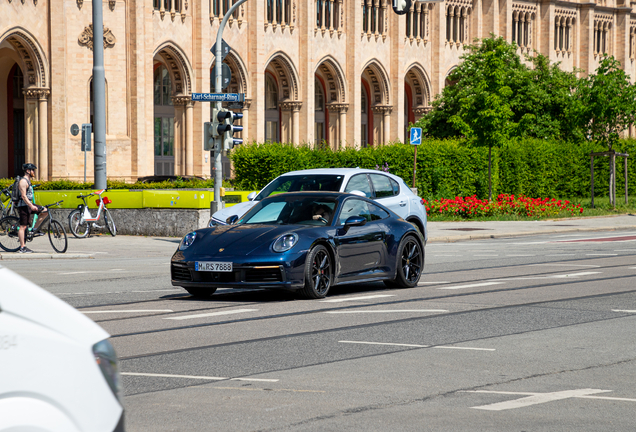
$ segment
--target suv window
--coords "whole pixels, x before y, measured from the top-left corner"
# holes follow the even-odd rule
[[[350,192],[358,190],[364,193],[367,198],[372,198],[372,193],[371,188],[366,174],[359,174],[353,176],[349,181],[345,189],[345,192]]]
[[[259,201],[271,195],[287,192],[308,191],[328,191],[339,192],[344,176],[342,175],[331,175],[321,174],[319,175],[286,175],[278,177],[261,191],[255,199],[255,201]]]
[[[376,198],[381,198],[390,197],[396,195],[394,191],[395,190],[391,182],[393,180],[388,177],[384,175],[378,174],[370,174],[371,180],[372,180]],[[394,180],[393,183],[397,183]]]

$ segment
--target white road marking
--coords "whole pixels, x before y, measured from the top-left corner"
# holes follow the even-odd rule
[[[169,312],[173,312],[173,310],[101,310],[99,311],[82,311],[82,313],[87,314],[108,313],[148,313],[152,312],[156,313]]]
[[[354,341],[346,341],[342,340],[344,341],[339,341],[339,343],[358,344],[374,345],[391,346],[411,347],[416,348],[427,348],[431,346],[427,345],[421,345],[409,344],[387,343],[374,342]]]
[[[460,289],[478,287],[501,284],[504,282],[482,282],[484,283],[469,284],[463,285],[459,285],[448,287],[442,287],[436,289],[445,290],[449,290]]]
[[[258,309],[236,309],[238,310],[224,311],[216,312],[200,314],[163,318],[170,320],[183,320],[201,318],[227,315],[243,313],[250,312],[258,311]]]
[[[523,280],[538,280],[568,278],[575,278],[577,277],[603,273],[601,272],[578,272],[580,273],[575,273],[559,275],[543,276],[538,276],[516,277],[512,278],[492,279],[492,281],[500,281]]]
[[[636,249],[624,249],[620,250],[615,250],[615,252],[631,252],[636,251]]]
[[[408,312],[417,313],[439,313],[448,312],[448,310],[347,310],[343,311],[327,311],[323,313],[330,314],[345,314],[366,313],[410,313]]]
[[[551,257],[566,256],[575,256],[576,254],[559,253],[557,254],[548,254],[543,256]]]
[[[600,267],[600,265],[580,265],[572,264],[552,263],[544,263],[540,264],[530,264],[526,266],[556,266],[575,267]]]
[[[436,346],[432,348],[443,349],[448,349],[467,350],[488,351],[495,351],[495,349],[485,348],[468,347],[450,346]]]
[[[232,378],[222,377],[200,376],[183,375],[165,374],[142,373],[122,372],[121,375],[134,376],[154,377],[173,378],[191,379],[220,381],[221,380],[246,381],[267,382],[278,382],[278,379],[268,379],[246,378]]]
[[[533,257],[536,255],[524,254],[509,254],[511,255],[506,255],[506,257]]]
[[[611,390],[587,389],[578,389],[558,392],[544,393],[530,393],[483,391],[479,390],[475,391],[465,391],[472,393],[485,393],[498,394],[521,395],[529,395],[529,396],[515,400],[502,402],[486,405],[470,407],[474,409],[497,411],[527,407],[533,405],[554,401],[579,397],[583,397],[599,393],[611,392]]]
[[[475,254],[472,256],[479,257],[496,257],[500,255],[492,254]]]
[[[440,281],[436,282],[428,281],[426,282],[419,282],[418,285],[435,284],[444,284],[451,283],[448,281]]]
[[[438,254],[436,255],[432,255],[435,257],[460,257],[464,255],[450,255],[452,254],[446,255]]]
[[[626,313],[636,313],[636,310],[612,310],[613,312]]]
[[[611,253],[597,253],[593,254],[586,254],[586,256],[616,256],[619,254]]]
[[[339,343],[360,344],[370,345],[393,346],[401,347],[418,348],[424,348],[447,349],[469,350],[488,351],[495,351],[495,349],[481,348],[468,347],[446,346],[437,346],[423,345],[411,344],[389,343],[372,342],[362,341],[339,341]]]
[[[377,298],[392,297],[396,295],[370,295],[368,296],[364,296],[345,298],[339,298],[335,299],[323,300],[320,302],[325,302],[334,303],[350,301],[364,300]]]
[[[126,272],[126,270],[120,269],[112,269],[108,270],[98,270],[84,271],[66,272],[56,273],[59,275],[68,275],[94,273],[107,273],[113,271],[122,271]]]

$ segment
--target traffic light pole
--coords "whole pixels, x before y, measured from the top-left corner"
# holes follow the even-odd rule
[[[221,93],[222,89],[222,40],[223,32],[227,22],[236,9],[248,0],[239,0],[230,7],[220,24],[217,34],[215,48],[216,46],[215,57],[215,69],[216,73],[215,82],[215,93]],[[221,198],[222,174],[222,161],[223,141],[222,137],[215,140],[215,152],[214,150],[215,159],[214,163],[215,169],[214,194],[214,198],[216,205],[217,211],[221,209],[222,202]],[[222,109],[221,102],[215,102],[217,111]]]

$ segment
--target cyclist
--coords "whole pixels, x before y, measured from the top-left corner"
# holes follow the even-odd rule
[[[25,240],[27,227],[30,221],[32,213],[37,213],[49,211],[47,209],[41,206],[37,206],[33,203],[34,197],[33,188],[30,180],[34,178],[37,167],[31,163],[25,163],[22,167],[24,175],[19,181],[20,200],[18,202],[16,206],[18,211],[20,228],[18,235],[20,243],[20,248],[17,253],[32,253],[33,251],[27,248]]]

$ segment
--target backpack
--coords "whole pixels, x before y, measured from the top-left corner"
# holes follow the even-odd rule
[[[11,195],[11,199],[16,205],[21,199],[21,195],[19,187],[19,185],[21,178],[20,176],[17,176],[15,181],[13,185],[12,184]]]

